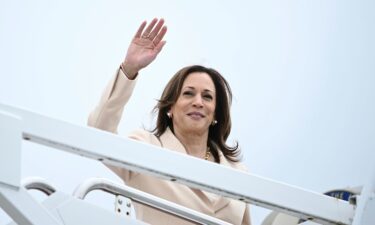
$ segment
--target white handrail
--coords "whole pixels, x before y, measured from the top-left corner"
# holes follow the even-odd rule
[[[347,202],[335,199],[318,193],[239,171],[223,166],[156,147],[96,129],[72,124],[13,107],[0,104],[0,109],[22,118],[22,134],[24,139],[85,157],[98,160],[107,164],[159,177],[192,187],[260,206],[319,223],[326,224],[351,224],[354,214],[354,207]],[[220,174],[220,176],[210,176],[213,174]],[[159,160],[149,160],[157,157]],[[174,166],[178,164],[178,169]]]
[[[86,180],[77,187],[73,194],[73,196],[80,199],[84,199],[86,195],[90,192],[94,190],[100,190],[116,195],[120,195],[128,198],[135,202],[143,204],[154,208],[158,210],[163,211],[169,214],[174,215],[189,221],[195,222],[199,224],[220,225],[230,225],[229,223],[190,209],[177,204],[152,195],[127,186],[115,183],[107,179],[101,178],[91,178]]]

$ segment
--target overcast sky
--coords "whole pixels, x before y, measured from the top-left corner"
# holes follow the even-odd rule
[[[218,69],[231,84],[234,96],[232,111],[233,123],[230,141],[238,140],[244,154],[244,162],[252,173],[319,192],[339,188],[363,185],[368,177],[375,158],[375,88],[375,26],[374,1],[317,0],[275,1],[144,1],[10,1],[0,0],[0,102],[18,106],[52,117],[82,125],[86,124],[87,116],[98,101],[103,89],[124,57],[129,42],[141,21],[163,16],[168,27],[167,43],[157,60],[146,69],[141,71],[135,92],[126,108],[120,128],[120,134],[125,135],[132,130],[141,127],[149,128],[153,126],[150,113],[167,81],[181,67],[192,64],[201,64]],[[89,177],[98,176],[119,180],[101,164],[33,144],[24,143],[22,176],[42,176],[66,193],[71,193],[80,182]],[[253,224],[259,225],[267,211],[253,207],[252,215]],[[0,209],[0,224],[4,224],[8,219]],[[106,205],[100,201],[95,204]]]

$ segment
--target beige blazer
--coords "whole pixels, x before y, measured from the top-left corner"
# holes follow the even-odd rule
[[[226,198],[210,193],[178,184],[165,180],[119,168],[109,166],[109,168],[122,178],[127,185],[187,207],[234,224],[243,225],[250,225],[249,206],[241,201]],[[129,80],[119,69],[106,88],[97,107],[89,116],[88,125],[104,130],[117,133],[117,128],[125,105],[129,99],[134,88],[136,80]],[[130,134],[129,137],[143,142],[162,147],[168,150],[179,152],[183,154],[187,154],[185,148],[169,129],[158,139],[150,132],[143,130],[138,130]],[[194,224],[184,220],[158,211],[152,208],[146,206],[135,204],[137,218],[151,224],[162,225],[180,225]],[[247,170],[242,164],[229,161],[220,153],[221,165],[243,170]]]

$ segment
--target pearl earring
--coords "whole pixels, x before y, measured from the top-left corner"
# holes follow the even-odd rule
[[[219,122],[217,120],[213,120],[211,124],[213,126],[214,126]]]
[[[171,113],[169,112],[167,112],[167,115],[170,119],[171,117]]]

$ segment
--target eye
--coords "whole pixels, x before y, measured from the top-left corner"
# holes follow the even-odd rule
[[[203,95],[203,96],[205,99],[212,100],[213,99],[212,95],[206,94],[207,95]]]
[[[184,90],[183,95],[189,96],[193,96],[193,92],[191,91],[185,91]]]

